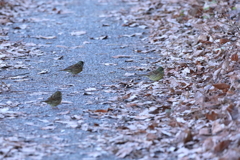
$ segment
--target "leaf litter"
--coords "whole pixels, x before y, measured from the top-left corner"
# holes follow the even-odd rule
[[[39,50],[40,44],[31,43],[27,43],[20,41],[16,42],[10,41],[9,35],[8,33],[12,24],[14,24],[12,28],[15,32],[13,33],[22,32],[18,30],[26,30],[29,26],[25,24],[21,25],[16,25],[13,23],[24,21],[22,17],[24,15],[28,15],[32,9],[39,8],[38,4],[34,3],[30,0],[2,0],[0,3],[1,11],[0,22],[2,26],[0,30],[0,70],[4,70],[23,69],[31,69],[31,66],[27,66],[25,63],[29,57],[34,56],[39,56],[43,55],[43,51]],[[2,126],[0,141],[0,159],[41,159],[50,153],[61,154],[62,150],[60,149],[65,146],[60,144],[60,139],[50,144],[39,143],[35,142],[36,135],[32,135],[28,134],[21,135],[22,133],[18,132],[14,132],[14,134],[7,134],[13,131],[18,128],[18,126],[14,126],[11,121],[15,119],[25,119],[30,116],[18,110],[11,111],[12,108],[18,108],[22,103],[9,101],[0,103],[0,119],[3,121]],[[12,89],[10,84],[3,82],[5,79],[9,79],[15,82],[29,81],[28,76],[24,75],[29,73],[23,73],[25,74],[11,75],[1,77],[0,92],[1,96],[7,94],[14,92]],[[42,127],[43,130],[51,130],[55,129],[54,126],[37,126],[32,122],[28,122],[24,125],[29,125],[38,127]],[[55,36],[40,36],[36,38],[51,39],[56,38]],[[44,74],[48,71],[43,71],[38,74]],[[44,19],[38,19],[38,21],[44,21]],[[46,7],[51,5],[49,3]],[[3,129],[5,133],[2,134]]]
[[[217,157],[224,159],[237,159],[240,157],[239,150],[239,144],[235,141],[239,136],[239,67],[238,63],[239,49],[239,17],[236,13],[233,17],[229,17],[234,10],[239,11],[240,7],[236,0],[228,3],[224,1],[188,1],[180,0],[176,5],[175,1],[159,0],[149,0],[140,2],[134,1],[131,2],[138,4],[131,8],[130,13],[122,11],[120,12],[113,11],[107,16],[115,16],[124,22],[123,26],[128,27],[132,27],[147,26],[150,31],[150,35],[147,41],[142,39],[153,46],[145,51],[137,49],[137,53],[145,53],[154,52],[159,55],[161,65],[165,68],[165,75],[164,79],[158,82],[139,82],[136,78],[130,81],[124,83],[124,88],[120,83],[111,87],[105,86],[108,90],[115,90],[121,95],[109,99],[112,105],[112,112],[104,112],[109,116],[117,120],[118,123],[108,126],[115,135],[110,137],[100,136],[101,140],[107,144],[102,148],[110,151],[121,158],[145,159],[171,157],[175,159],[189,159],[197,157],[201,159],[213,159]],[[126,73],[125,76],[131,77],[135,74]],[[120,55],[113,58],[125,58]]]
[[[64,118],[58,118],[53,122],[66,125],[66,127],[92,132],[103,130],[109,133],[94,136],[89,134],[87,141],[82,143],[86,148],[92,145],[99,149],[100,154],[92,153],[92,157],[97,157],[109,151],[121,158],[144,159],[160,158],[187,159],[195,158],[202,159],[213,159],[217,157],[224,159],[239,159],[240,155],[239,144],[239,86],[240,80],[238,59],[240,42],[239,38],[239,4],[234,0],[228,3],[224,1],[215,1],[207,2],[193,0],[189,1],[180,0],[177,4],[175,0],[151,0],[139,2],[134,0],[128,3],[135,4],[130,12],[114,11],[102,17],[116,17],[124,22],[123,27],[138,27],[142,29],[149,29],[150,33],[149,39],[143,38],[146,43],[146,47],[149,43],[151,47],[145,50],[137,49],[136,54],[147,54],[153,52],[159,56],[159,62],[165,69],[165,76],[163,80],[156,82],[146,81],[144,78],[141,82],[136,78],[110,86],[104,86],[106,91],[118,92],[118,96],[110,98],[108,102],[112,108],[92,110],[84,110],[84,112],[102,121],[94,124],[88,124],[83,117],[78,115],[70,116],[68,111],[59,113]],[[36,144],[32,136],[1,137],[1,158],[19,157],[24,158],[31,156],[40,159],[48,153],[60,153],[62,145],[60,139],[52,144],[47,146]],[[7,28],[2,31],[1,54],[1,69],[15,66],[6,60],[33,54],[42,54],[37,49],[37,45],[33,44],[33,49],[26,49],[24,42],[13,43],[8,41]],[[0,22],[4,24],[11,23],[15,20],[9,17],[8,11],[16,17],[16,12],[10,9],[14,3],[4,1],[0,5],[6,8]],[[24,113],[9,111],[5,108],[0,110],[1,118],[9,117],[24,116]],[[45,11],[53,14],[60,14],[64,13],[61,9],[53,8],[45,10],[37,8],[41,11]],[[41,126],[43,130],[53,130],[57,127],[51,125]],[[2,92],[8,91],[10,86],[2,83]],[[88,87],[85,91],[89,94],[99,89]],[[112,58],[131,58],[126,55],[120,55]],[[94,39],[102,40],[110,37],[102,36]],[[56,38],[53,36],[49,37],[41,36],[39,38],[48,39]],[[28,26],[19,26],[14,29],[23,29]],[[110,119],[117,120],[109,124]],[[27,1],[23,6],[31,4]],[[143,69],[135,67],[136,71]],[[132,75],[127,73],[126,77]],[[44,74],[46,71],[38,73]],[[126,35],[130,37],[134,35]]]

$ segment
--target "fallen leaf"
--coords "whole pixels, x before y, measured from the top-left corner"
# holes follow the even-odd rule
[[[204,150],[205,151],[212,150],[214,146],[214,143],[211,137],[208,137],[210,138],[205,139],[202,146]]]
[[[45,74],[49,73],[49,70],[44,70],[42,71],[37,73],[40,74]]]
[[[46,126],[48,127],[43,127],[40,129],[45,130],[53,130],[57,127],[55,126]]]
[[[133,56],[128,55],[118,55],[116,56],[111,56],[114,58],[129,58]]]
[[[231,86],[225,83],[219,83],[217,84],[213,84],[214,87],[221,90],[229,89],[230,87]]]
[[[58,37],[55,36],[37,36],[34,38],[41,39],[45,39],[49,40],[50,39],[54,39]]]
[[[109,24],[102,24],[103,27],[111,26]]]
[[[74,115],[70,117],[73,119],[79,120],[83,119],[83,117],[79,115]]]
[[[60,102],[63,104],[73,104],[73,102],[64,100],[65,101]]]
[[[220,39],[219,43],[220,41],[220,44],[224,44],[230,41],[229,39]]]
[[[214,152],[216,153],[220,153],[224,151],[226,149],[227,149],[231,141],[229,140],[224,140],[222,141],[215,146],[214,148]]]
[[[176,136],[176,142],[179,142],[177,143],[181,142],[186,143],[192,140],[193,138],[193,136],[190,130],[188,129],[186,129],[186,130],[178,132]]]
[[[124,61],[126,62],[133,62],[135,60],[131,59],[127,59],[127,60]]]
[[[234,61],[238,61],[238,54],[234,54],[231,56],[231,60]]]
[[[136,74],[134,73],[125,73],[124,76],[128,77],[133,76]]]
[[[227,111],[229,114],[232,120],[237,120],[239,117],[239,112],[237,107],[231,104],[231,106],[230,104],[227,108]]]
[[[75,36],[80,36],[86,34],[86,31],[74,31],[70,33],[70,35]]]
[[[84,92],[83,95],[94,95],[94,93],[90,92]]]
[[[84,41],[83,44],[90,44],[92,43],[88,41]]]
[[[92,38],[90,39],[103,40],[108,39],[108,36],[107,35],[103,35],[105,36],[101,36],[96,38]]]
[[[110,66],[111,65],[116,66],[118,64],[112,63],[104,63],[105,66]]]
[[[225,128],[225,125],[224,124],[220,124],[218,120],[217,120],[213,122],[212,127],[212,133],[215,134],[216,134],[221,131]]]
[[[119,151],[115,154],[120,158],[124,158],[132,152],[134,148],[130,145],[127,146],[126,144],[125,146],[118,150]]]
[[[70,113],[70,111],[69,110],[62,112],[58,113],[58,115],[66,115]]]
[[[93,112],[99,112],[104,113],[108,112],[108,110],[98,109],[100,110],[96,110]]]
[[[218,118],[218,114],[213,111],[210,111],[210,112],[206,114],[206,118],[209,120],[212,120],[213,121],[217,119]]]
[[[61,48],[69,48],[67,46],[61,45],[56,45],[56,47]]]
[[[97,91],[97,89],[95,88],[88,88],[83,90],[87,91],[85,92],[90,92]]]
[[[199,135],[202,135],[207,136],[211,135],[211,129],[209,128],[201,128],[199,131]]]

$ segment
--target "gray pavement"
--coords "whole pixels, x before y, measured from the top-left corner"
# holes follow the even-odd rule
[[[134,53],[134,49],[142,45],[139,37],[122,37],[122,35],[128,35],[139,32],[144,32],[139,28],[130,28],[122,27],[122,22],[113,17],[100,17],[110,11],[119,10],[122,8],[127,9],[130,5],[117,1],[110,1],[106,3],[101,3],[96,0],[72,0],[67,2],[65,6],[56,6],[64,11],[69,11],[69,13],[63,14],[54,14],[44,11],[37,11],[32,13],[32,15],[20,18],[23,22],[19,22],[13,25],[19,25],[26,24],[28,28],[20,30],[10,29],[9,36],[11,41],[21,41],[25,43],[33,43],[39,45],[39,50],[44,51],[39,55],[32,55],[10,61],[19,61],[26,65],[27,69],[1,69],[1,77],[16,76],[22,74],[25,76],[23,81],[9,78],[2,78],[2,82],[11,85],[11,91],[1,94],[1,104],[6,104],[10,104],[10,110],[24,113],[18,117],[2,119],[0,133],[2,137],[19,137],[30,143],[42,146],[43,154],[42,159],[67,159],[71,160],[80,159],[118,159],[113,154],[108,152],[101,154],[95,158],[90,154],[100,152],[93,144],[88,144],[86,137],[90,135],[97,138],[97,134],[104,134],[109,131],[100,130],[96,132],[85,130],[81,127],[77,128],[66,127],[66,125],[57,121],[65,121],[72,118],[75,115],[81,116],[80,120],[82,124],[86,125],[114,123],[114,120],[103,118],[95,118],[88,113],[83,111],[89,110],[104,109],[111,108],[111,104],[104,104],[109,98],[118,94],[104,92],[106,85],[116,84],[121,81],[126,79],[124,67],[133,66],[138,66],[140,61],[147,63],[141,58],[145,56]],[[63,91],[63,102],[57,109],[53,109],[49,106],[40,102],[48,97],[57,90]],[[79,61],[82,60],[85,62],[84,71],[74,77],[69,73],[58,71],[64,68]],[[70,33],[74,31],[86,31],[86,34],[79,36],[72,36]],[[97,88],[89,95],[84,94],[86,88]],[[56,39],[49,39],[35,38],[38,36],[56,36]],[[117,55],[131,55],[131,58],[111,58]],[[30,155],[22,159],[34,159],[35,156]],[[97,38],[103,36],[108,36],[108,38],[102,40]],[[133,62],[125,62],[126,59],[133,59]],[[40,20],[39,22],[31,22],[36,18]],[[53,127],[53,129],[42,129],[45,127]],[[47,71],[47,74],[39,74],[43,71]],[[49,150],[44,147],[51,146]],[[107,23],[110,26],[102,26]],[[81,147],[82,143],[87,145]],[[7,107],[2,105],[1,108]]]

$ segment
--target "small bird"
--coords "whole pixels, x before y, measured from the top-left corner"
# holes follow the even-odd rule
[[[64,71],[72,73],[74,75],[75,75],[81,72],[83,69],[84,62],[83,61],[79,61],[79,62],[66,68],[62,70],[59,71]]]
[[[157,81],[163,78],[164,74],[164,68],[163,67],[159,67],[159,68],[146,74],[138,74],[141,76],[146,76],[150,79],[154,81]]]
[[[60,91],[56,91],[55,93],[50,96],[47,100],[41,102],[44,102],[52,106],[53,107],[54,107],[60,104],[62,100],[62,93]]]

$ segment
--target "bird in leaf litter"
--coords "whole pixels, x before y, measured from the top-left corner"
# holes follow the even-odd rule
[[[140,76],[146,76],[150,79],[154,81],[157,81],[163,78],[164,74],[164,68],[162,67],[158,67],[158,69],[157,69],[145,74],[137,74]]]

